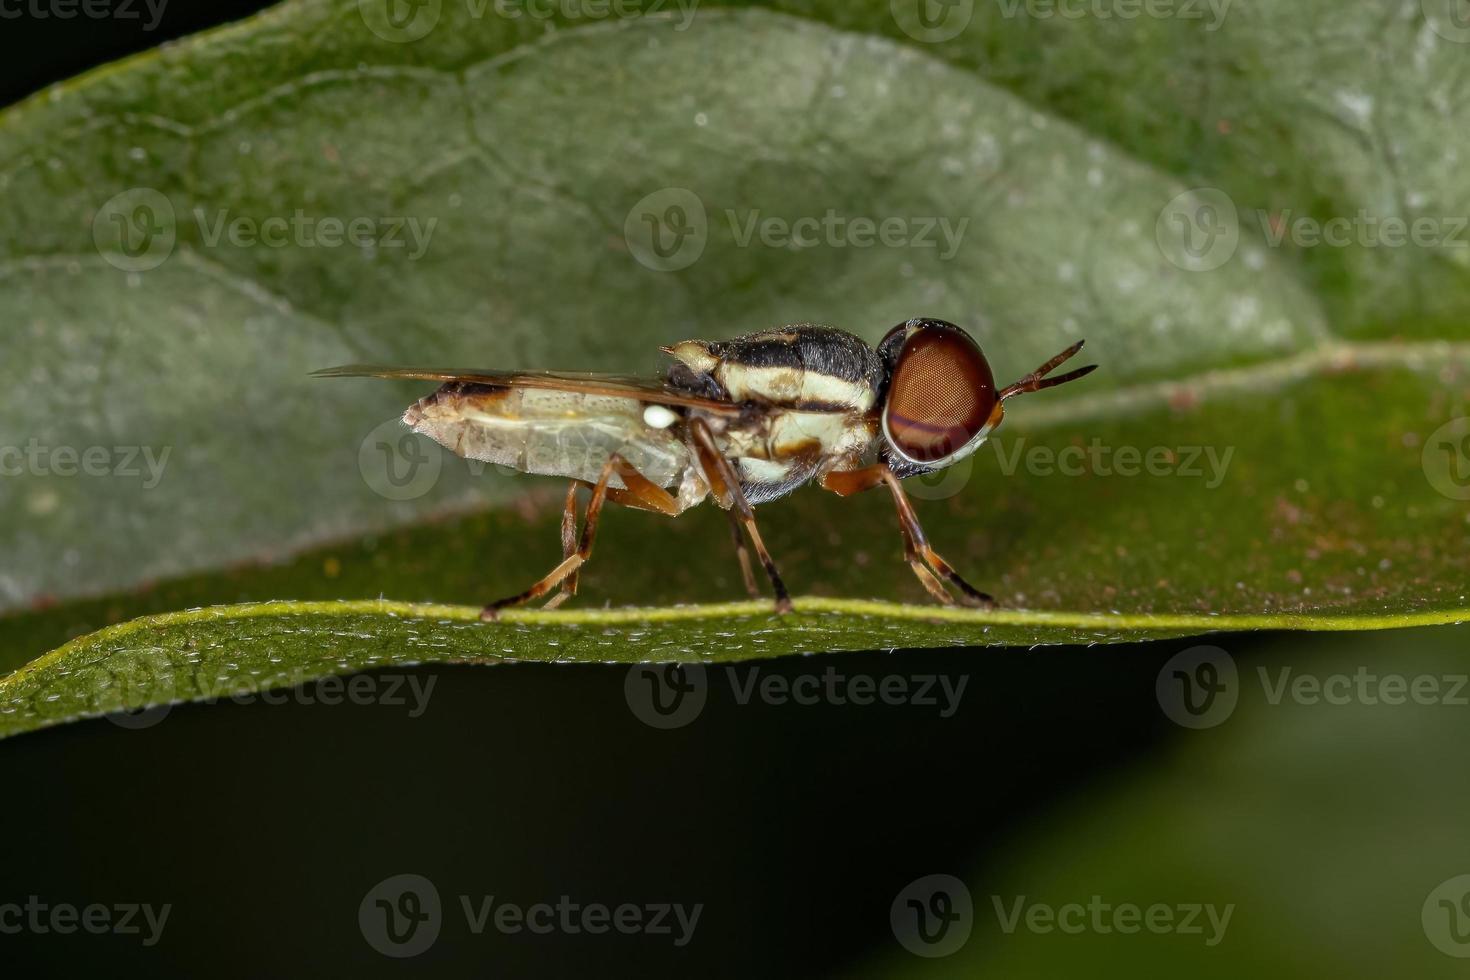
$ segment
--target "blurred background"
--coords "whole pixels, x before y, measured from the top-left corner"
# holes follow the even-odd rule
[[[10,976],[72,975],[90,969],[158,975],[566,975],[1135,977],[1464,976],[1470,952],[1470,786],[1461,775],[1470,719],[1465,627],[1341,634],[1256,633],[1096,647],[891,650],[792,658],[664,675],[612,665],[429,666],[374,675],[354,694],[346,682],[77,723],[0,741],[6,805],[0,809],[0,959]],[[117,596],[34,602],[0,618],[0,669],[10,668],[80,632],[146,612],[254,598],[373,595],[475,602],[484,586],[483,547],[528,513],[546,525],[548,496],[433,527],[282,548],[259,566],[217,568]],[[7,104],[87,69],[253,12],[263,3],[169,0],[158,16],[58,17],[56,5],[3,6],[0,100]],[[622,602],[662,584],[694,601],[733,595],[739,585],[722,554],[673,569],[613,567],[594,583]],[[564,903],[581,909],[630,907],[645,926],[599,934],[563,926],[546,935],[494,925],[494,909]],[[873,533],[871,501],[848,539],[892,561],[891,527]],[[799,511],[779,511],[797,567],[820,569],[825,558],[800,553]],[[673,718],[649,709],[662,683],[697,692]],[[687,533],[724,545],[722,517],[703,513]],[[637,548],[637,520],[608,530],[609,547]],[[1411,568],[1439,568],[1452,559],[1406,548]],[[82,555],[42,583],[63,593]],[[240,449],[269,459],[269,426]],[[1084,523],[1062,488],[1047,506]],[[1324,278],[1349,278],[1349,260],[1331,259]],[[1372,290],[1353,315],[1391,302]],[[114,928],[82,926],[89,908]],[[783,286],[758,301],[778,307]]]

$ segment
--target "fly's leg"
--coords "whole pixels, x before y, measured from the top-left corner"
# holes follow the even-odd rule
[[[624,461],[616,455],[612,455],[604,466],[589,500],[579,543],[575,553],[569,555],[554,569],[524,592],[489,604],[482,609],[481,620],[494,621],[501,609],[526,603],[542,596],[564,583],[567,578],[575,574],[591,555],[601,509],[607,494],[609,479]],[[563,527],[565,534],[565,517]]]
[[[680,512],[678,501],[662,487],[649,480],[632,465],[618,456],[614,456],[616,471],[624,483],[624,488],[608,488],[607,498],[620,505],[670,516],[677,516]]]
[[[576,514],[577,494],[580,487],[589,486],[581,481],[574,480],[569,483],[562,520],[561,530],[564,562],[576,553],[578,545]],[[578,586],[578,572],[574,571],[561,582],[561,591],[545,604],[544,608],[551,609],[558,607],[569,598],[576,595]]]
[[[755,521],[753,508],[742,492],[738,477],[728,459],[721,453],[707,424],[703,419],[696,417],[689,420],[688,428],[707,480],[720,505],[727,510],[749,537],[756,554],[772,584],[776,613],[782,614],[792,611],[793,605],[775,564],[762,539]]]
[[[905,558],[916,576],[932,597],[945,604],[954,604],[954,599],[942,585],[941,578],[950,582],[960,591],[962,605],[986,608],[994,606],[993,598],[971,586],[930,545],[898,478],[883,464],[858,470],[825,474],[819,481],[824,488],[843,496],[848,496],[884,483],[888,485],[897,508],[904,545]]]
[[[733,510],[727,510],[733,542],[741,569],[743,581],[748,594],[753,599],[760,599],[760,591],[754,576],[748,548],[745,542],[741,525]]]
[[[989,608],[994,606],[994,598],[976,589],[963,579],[929,544],[910,502],[903,490],[899,480],[885,465],[881,476],[891,491],[907,541],[907,545],[919,554],[933,571],[956,587],[961,593],[961,604],[974,607]],[[933,595],[935,590],[931,582],[921,575],[920,579]]]

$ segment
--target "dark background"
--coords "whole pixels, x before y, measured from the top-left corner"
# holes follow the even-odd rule
[[[1173,644],[1142,649],[1022,651],[907,651],[799,658],[760,665],[761,675],[819,672],[830,663],[851,674],[969,675],[960,711],[944,720],[933,707],[738,705],[721,669],[712,669],[707,707],[688,727],[658,732],[636,719],[623,699],[625,668],[533,665],[440,669],[427,712],[413,720],[402,706],[180,705],[150,729],[127,730],[101,719],[0,742],[0,771],[35,794],[3,815],[6,896],[40,893],[56,901],[172,901],[163,943],[144,950],[135,936],[0,937],[0,949],[18,948],[40,974],[45,963],[183,974],[203,964],[219,975],[461,975],[466,971],[507,976],[827,974],[900,949],[888,927],[889,906],[902,887],[921,875],[964,872],[1034,815],[1107,773],[1125,770],[1172,734],[1154,699],[1154,677]],[[568,895],[582,902],[703,902],[693,942],[679,951],[665,937],[471,935],[452,895],[494,896],[523,905]],[[402,962],[378,956],[359,933],[356,910],[364,894],[386,876],[411,872],[429,877],[445,902],[445,927],[429,952]]]
[[[129,935],[0,935],[0,969],[8,976],[108,974],[187,975],[814,975],[906,962],[889,926],[889,905],[905,884],[928,873],[965,874],[1004,858],[1008,845],[1046,813],[1081,807],[1195,736],[1166,720],[1155,699],[1154,680],[1167,657],[1199,641],[1088,649],[900,651],[789,659],[759,666],[763,674],[796,676],[835,666],[845,674],[969,677],[959,712],[945,720],[931,706],[737,705],[722,668],[712,669],[708,707],[686,728],[659,732],[638,721],[624,700],[625,668],[533,665],[423,669],[438,679],[427,712],[414,719],[400,706],[222,704],[177,706],[158,724],[136,730],[96,719],[0,742],[0,769],[11,792],[0,810],[0,901],[171,903],[164,941],[149,949]],[[57,80],[265,6],[250,0],[170,0],[158,31],[144,31],[144,21],[22,18],[0,20],[0,102],[9,104]],[[683,950],[652,936],[471,936],[457,907],[461,893],[526,904],[569,896],[582,903],[679,902],[705,906],[692,943]],[[432,879],[445,902],[445,927],[434,947],[412,960],[391,960],[370,949],[357,925],[357,906],[376,882],[410,871]],[[1243,672],[1264,657],[1260,639],[1225,638]]]

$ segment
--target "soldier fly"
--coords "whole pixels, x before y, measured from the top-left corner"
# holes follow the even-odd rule
[[[673,517],[711,497],[728,515],[746,590],[759,598],[746,538],[771,582],[777,613],[791,611],[791,599],[756,524],[753,507],[782,497],[811,480],[843,497],[884,484],[895,500],[906,560],[927,591],[941,603],[958,602],[988,608],[994,600],[965,581],[931,546],[899,481],[945,468],[974,453],[1002,420],[1005,400],[1079,379],[1097,368],[1093,364],[1053,378],[1047,375],[1082,349],[1081,340],[1013,384],[998,389],[983,350],[963,329],[946,321],[916,317],[893,328],[875,348],[849,333],[831,327],[798,324],[724,341],[687,340],[661,349],[673,361],[662,379],[583,373],[447,370],[350,365],[316,372],[316,376],[415,379],[441,382],[443,386],[405,411],[403,422],[462,457],[570,479],[561,526],[564,559],[528,590],[485,605],[482,619],[559,590],[545,605],[551,609],[577,593],[579,571],[591,556],[600,513],[606,501]],[[578,534],[578,489],[591,490]]]

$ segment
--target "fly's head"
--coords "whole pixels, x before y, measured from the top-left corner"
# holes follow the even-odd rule
[[[1013,385],[998,389],[990,366],[979,345],[961,328],[943,320],[915,318],[895,327],[881,340],[878,350],[887,368],[887,383],[881,403],[881,458],[899,478],[937,471],[968,457],[979,448],[1004,417],[1003,402],[1010,397],[1076,380],[1095,369],[1095,364],[1051,379],[1044,376],[1083,347],[1080,341]]]

